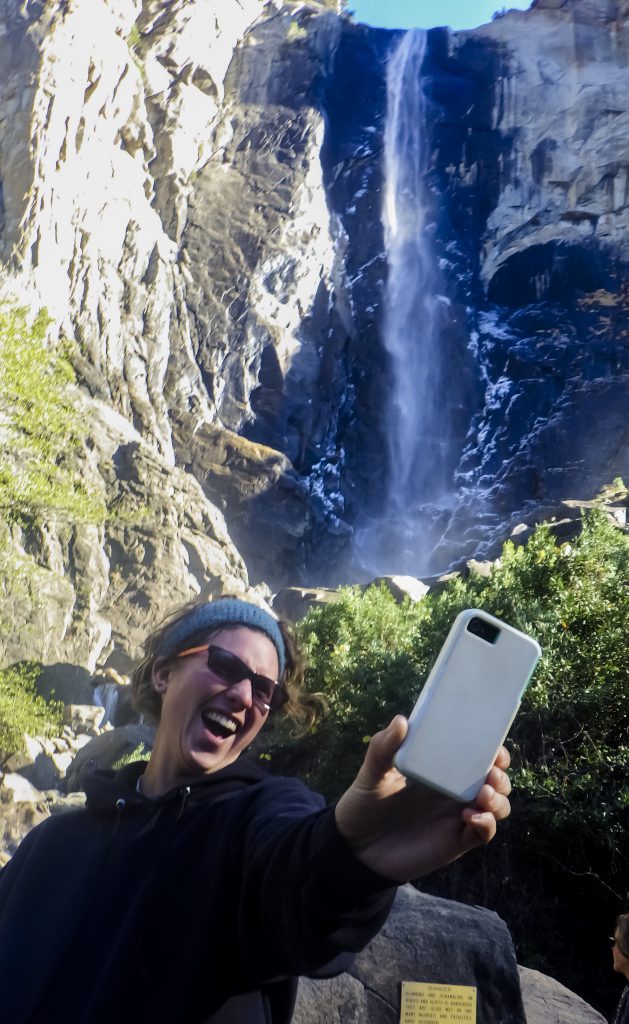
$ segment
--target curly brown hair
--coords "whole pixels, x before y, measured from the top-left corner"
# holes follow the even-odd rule
[[[165,634],[197,608],[208,603],[208,599],[197,599],[179,606],[169,613],[146,639],[144,645],[144,656],[131,673],[131,691],[133,703],[137,711],[155,724],[159,723],[161,712],[161,697],[152,686],[152,674]],[[299,735],[305,733],[314,722],[320,703],[318,695],[307,693],[303,688],[306,661],[292,623],[278,618],[277,623],[281,633],[285,649],[285,669],[281,681],[290,698],[279,712],[291,718]],[[219,631],[231,628],[239,628],[240,624],[225,622],[186,637],[179,650],[183,650],[206,642]],[[221,599],[229,596],[248,601],[243,595],[221,594]],[[177,650],[170,657],[176,657]]]

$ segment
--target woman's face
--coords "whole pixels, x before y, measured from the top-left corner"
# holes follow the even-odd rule
[[[181,658],[156,659],[151,682],[161,698],[161,715],[146,782],[160,779],[158,789],[164,791],[193,776],[218,770],[234,762],[255,737],[265,723],[268,712],[253,700],[251,681],[246,678],[234,685],[229,686],[208,668],[207,651]],[[277,652],[271,640],[259,631],[240,626],[223,629],[212,634],[211,643],[234,654],[255,673],[277,680],[279,668]]]

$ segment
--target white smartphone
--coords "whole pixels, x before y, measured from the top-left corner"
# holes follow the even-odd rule
[[[409,719],[408,734],[393,760],[399,771],[410,778],[466,803],[473,801],[484,782],[521,703],[522,697],[542,650],[535,640],[485,612],[477,609],[467,609],[457,616]]]

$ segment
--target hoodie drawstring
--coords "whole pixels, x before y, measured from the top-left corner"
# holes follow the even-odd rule
[[[118,798],[115,803],[116,811],[116,816],[115,823],[112,835],[112,840],[115,839],[119,829],[126,806],[126,802],[124,798]]]
[[[185,809],[191,790],[189,786],[185,786],[179,791],[180,797],[180,804],[178,812],[175,819],[177,821],[182,815]]]

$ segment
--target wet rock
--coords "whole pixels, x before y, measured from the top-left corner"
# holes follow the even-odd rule
[[[117,672],[113,674],[119,681],[107,675],[101,675],[94,677],[94,700],[104,708],[105,716],[104,721],[110,723],[114,728],[138,721],[138,714],[133,705],[131,690],[128,678],[120,677]]]

